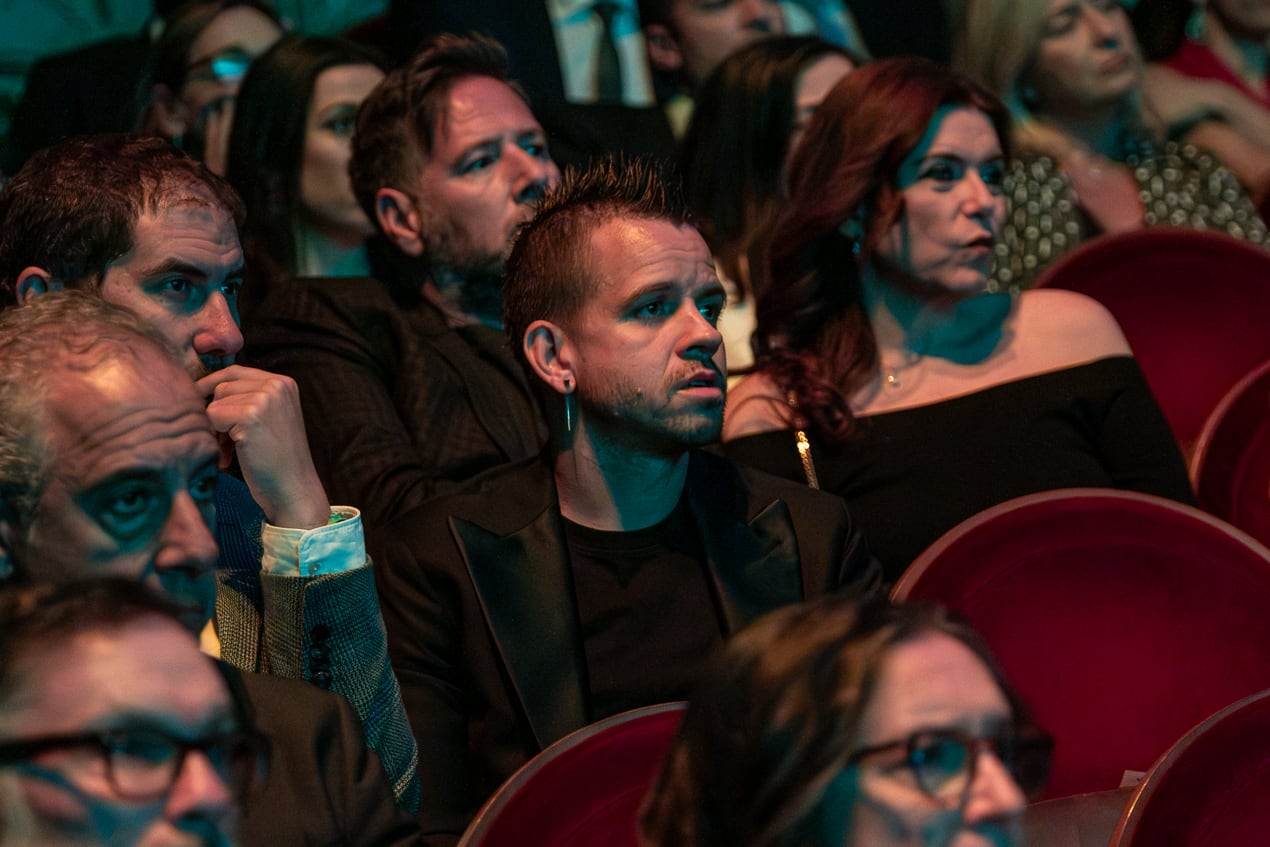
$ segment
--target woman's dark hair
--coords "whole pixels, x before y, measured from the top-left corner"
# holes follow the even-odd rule
[[[797,424],[829,444],[840,443],[853,428],[848,399],[872,378],[877,366],[877,345],[861,298],[860,271],[890,228],[904,213],[896,178],[902,161],[919,145],[937,111],[945,105],[967,106],[983,112],[993,124],[1004,153],[1008,155],[1009,119],[1004,104],[972,79],[922,58],[899,57],[868,63],[839,82],[817,110],[789,167],[789,195],[780,218],[763,241],[768,260],[753,268],[757,292],[756,369],[769,375],[797,409]],[[857,221],[862,234],[855,242],[840,231],[844,223]]]
[[[987,667],[1010,706],[1016,723],[1028,722],[1025,706],[1006,684],[981,637],[961,620],[934,606],[890,605],[880,596],[862,604],[852,597],[832,595],[772,612],[734,637],[710,665],[695,689],[673,745],[641,813],[641,840],[649,847],[795,847],[824,842],[816,834],[821,818],[821,801],[827,785],[842,772],[858,741],[860,722],[873,697],[885,661],[896,647],[935,633],[948,636],[967,646]]]
[[[331,67],[367,64],[386,70],[384,58],[368,48],[339,38],[291,35],[285,36],[252,63],[238,94],[228,149],[227,178],[243,198],[248,213],[242,237],[254,278],[251,285],[257,298],[264,293],[260,280],[297,274],[296,223],[301,213],[300,176],[305,144],[308,115],[317,78]]]
[[[749,274],[744,270],[752,236],[776,216],[784,197],[784,166],[796,117],[795,91],[799,75],[815,61],[827,55],[840,55],[858,66],[861,61],[843,49],[813,36],[796,36],[760,40],[733,53],[712,72],[697,95],[692,121],[680,146],[679,157],[686,198],[724,274],[738,285],[742,299],[749,294]]]

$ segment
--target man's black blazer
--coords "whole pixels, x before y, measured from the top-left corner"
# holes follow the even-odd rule
[[[484,799],[514,770],[546,746],[592,721],[582,637],[552,469],[541,457],[487,472],[459,492],[434,499],[393,523],[384,534],[375,570],[392,658],[420,752],[422,787],[421,823],[425,844],[451,844]],[[878,572],[840,498],[733,464],[709,453],[693,452],[685,487],[725,635],[730,635],[771,609],[850,586],[863,590],[875,586]]]

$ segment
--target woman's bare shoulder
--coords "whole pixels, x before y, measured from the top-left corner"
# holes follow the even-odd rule
[[[745,377],[736,386],[729,389],[722,437],[726,441],[748,435],[789,428],[791,420],[790,410],[781,390],[772,378],[766,374],[759,372]]]
[[[1033,289],[1020,294],[1016,328],[1021,347],[1048,367],[1062,367],[1119,355],[1131,355],[1131,350],[1117,322],[1108,310],[1094,299],[1080,293],[1058,289]]]

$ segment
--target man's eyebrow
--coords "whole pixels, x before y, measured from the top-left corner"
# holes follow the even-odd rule
[[[140,275],[145,278],[170,274],[180,274],[203,279],[209,278],[208,268],[189,262],[178,257],[170,257],[159,261],[153,265],[143,269]],[[245,262],[239,261],[225,273],[226,279],[245,275]]]
[[[726,290],[719,280],[712,280],[700,286],[693,295],[698,298],[705,296],[721,296],[726,298]]]
[[[648,297],[663,294],[676,288],[674,284],[668,281],[662,282],[651,283],[636,290],[623,301],[621,309],[625,310],[632,307],[642,300]]]
[[[227,709],[219,705],[213,705],[197,719],[194,726],[185,725],[183,718],[167,712],[136,707],[101,715],[88,723],[87,731],[122,731],[155,730],[171,734],[179,738],[189,737],[192,731],[195,735],[233,731],[239,728],[240,724],[232,709]]]

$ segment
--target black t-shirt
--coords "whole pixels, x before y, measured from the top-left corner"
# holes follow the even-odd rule
[[[650,528],[625,533],[591,529],[564,519],[564,526],[581,625],[591,693],[591,720],[597,720],[637,707],[686,698],[703,662],[722,640],[721,617],[717,612],[715,594],[706,575],[697,530],[684,499],[667,518]]]

